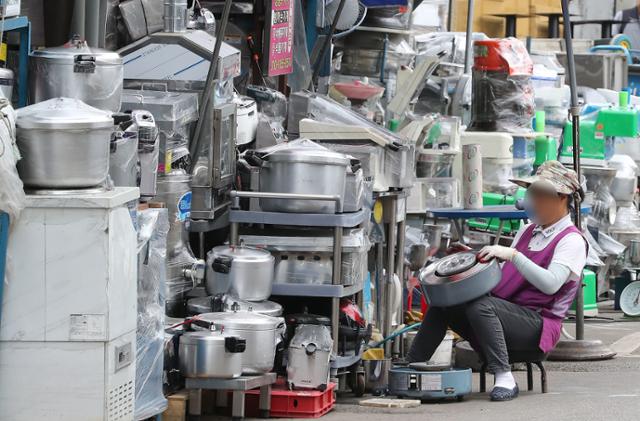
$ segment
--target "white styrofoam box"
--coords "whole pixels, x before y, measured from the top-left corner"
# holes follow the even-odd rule
[[[0,421],[31,421],[41,419],[51,421],[133,421],[135,382],[135,366],[136,332],[133,330],[110,342],[48,342],[0,341]]]
[[[3,300],[0,340],[29,341],[108,341],[120,336],[136,327],[137,304],[137,239],[129,211],[125,204],[138,196],[138,188],[119,188],[112,192],[89,197],[28,196],[27,205],[20,218],[13,225],[9,240],[6,281]]]
[[[514,141],[512,136],[508,133],[494,132],[475,132],[463,131],[460,140],[462,146],[472,144],[481,144],[481,150],[482,158],[494,158],[513,159],[513,145]],[[460,154],[455,157],[453,172],[453,176],[457,178],[462,178],[462,155]]]

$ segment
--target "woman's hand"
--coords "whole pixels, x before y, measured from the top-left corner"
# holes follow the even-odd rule
[[[496,258],[502,261],[511,261],[518,251],[513,248],[496,245],[483,247],[478,254],[478,258],[481,262],[485,262],[491,260],[492,258]]]

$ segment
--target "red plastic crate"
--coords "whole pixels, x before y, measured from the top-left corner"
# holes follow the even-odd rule
[[[335,404],[335,383],[329,383],[326,391],[310,390],[296,390],[290,391],[282,380],[272,386],[271,397],[271,409],[270,414],[271,418],[319,418],[332,410]],[[246,391],[246,413],[249,414],[257,413],[259,398],[259,389]]]

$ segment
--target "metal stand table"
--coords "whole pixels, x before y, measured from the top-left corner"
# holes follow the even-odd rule
[[[187,378],[185,385],[187,389],[191,389],[196,396],[192,396],[190,400],[190,415],[201,415],[201,399],[199,399],[202,390],[214,390],[218,391],[216,395],[217,406],[226,407],[227,394],[221,392],[232,391],[232,420],[242,420],[245,416],[245,391],[260,388],[259,406],[260,418],[269,418],[270,414],[270,405],[271,385],[275,382],[277,377],[275,373],[265,373],[267,374],[252,376],[244,376],[232,379],[207,379]]]

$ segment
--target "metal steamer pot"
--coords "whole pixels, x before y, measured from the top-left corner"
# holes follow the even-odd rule
[[[260,192],[335,196],[341,198],[338,203],[326,200],[278,199],[260,198],[260,206],[263,211],[298,213],[331,213],[342,212],[345,193],[347,170],[350,160],[346,155],[326,150],[307,147],[293,147],[272,152],[265,157],[260,172]]]
[[[193,378],[232,378],[239,377],[242,373],[242,356],[246,349],[246,340],[242,338],[217,331],[197,331],[193,332],[186,332],[181,335],[179,341],[179,351],[180,371],[183,376]]]
[[[282,340],[285,329],[284,319],[280,317],[272,317],[251,312],[233,312],[204,313],[198,316],[197,320],[194,320],[195,327],[208,328],[222,328],[226,334],[242,337],[246,340],[246,349],[242,356],[242,374],[263,374],[273,370],[277,346]]]
[[[275,258],[266,250],[242,246],[237,247],[233,246],[219,246],[212,249],[207,256],[207,271],[205,289],[209,295],[224,294],[229,294],[242,300],[253,301],[262,301],[268,299],[271,294],[274,276]]]
[[[487,262],[479,262],[475,252],[462,252],[445,257],[423,269],[419,275],[421,287],[430,305],[438,307],[446,307],[453,306],[468,302],[487,294],[500,282],[502,274],[497,260],[493,259]]]
[[[17,163],[21,179],[28,188],[43,189],[75,189],[95,187],[101,185],[106,181],[109,168],[110,140],[114,125],[111,113],[94,108],[78,100],[66,98],[56,98],[17,110],[16,126],[17,144],[23,158]]]
[[[96,108],[118,112],[120,107],[123,85],[123,64],[122,59],[117,53],[107,50],[89,47],[86,42],[75,35],[70,41],[62,46],[37,50],[32,53],[30,57],[29,83],[30,103],[36,103],[49,99],[59,97],[77,98]]]

